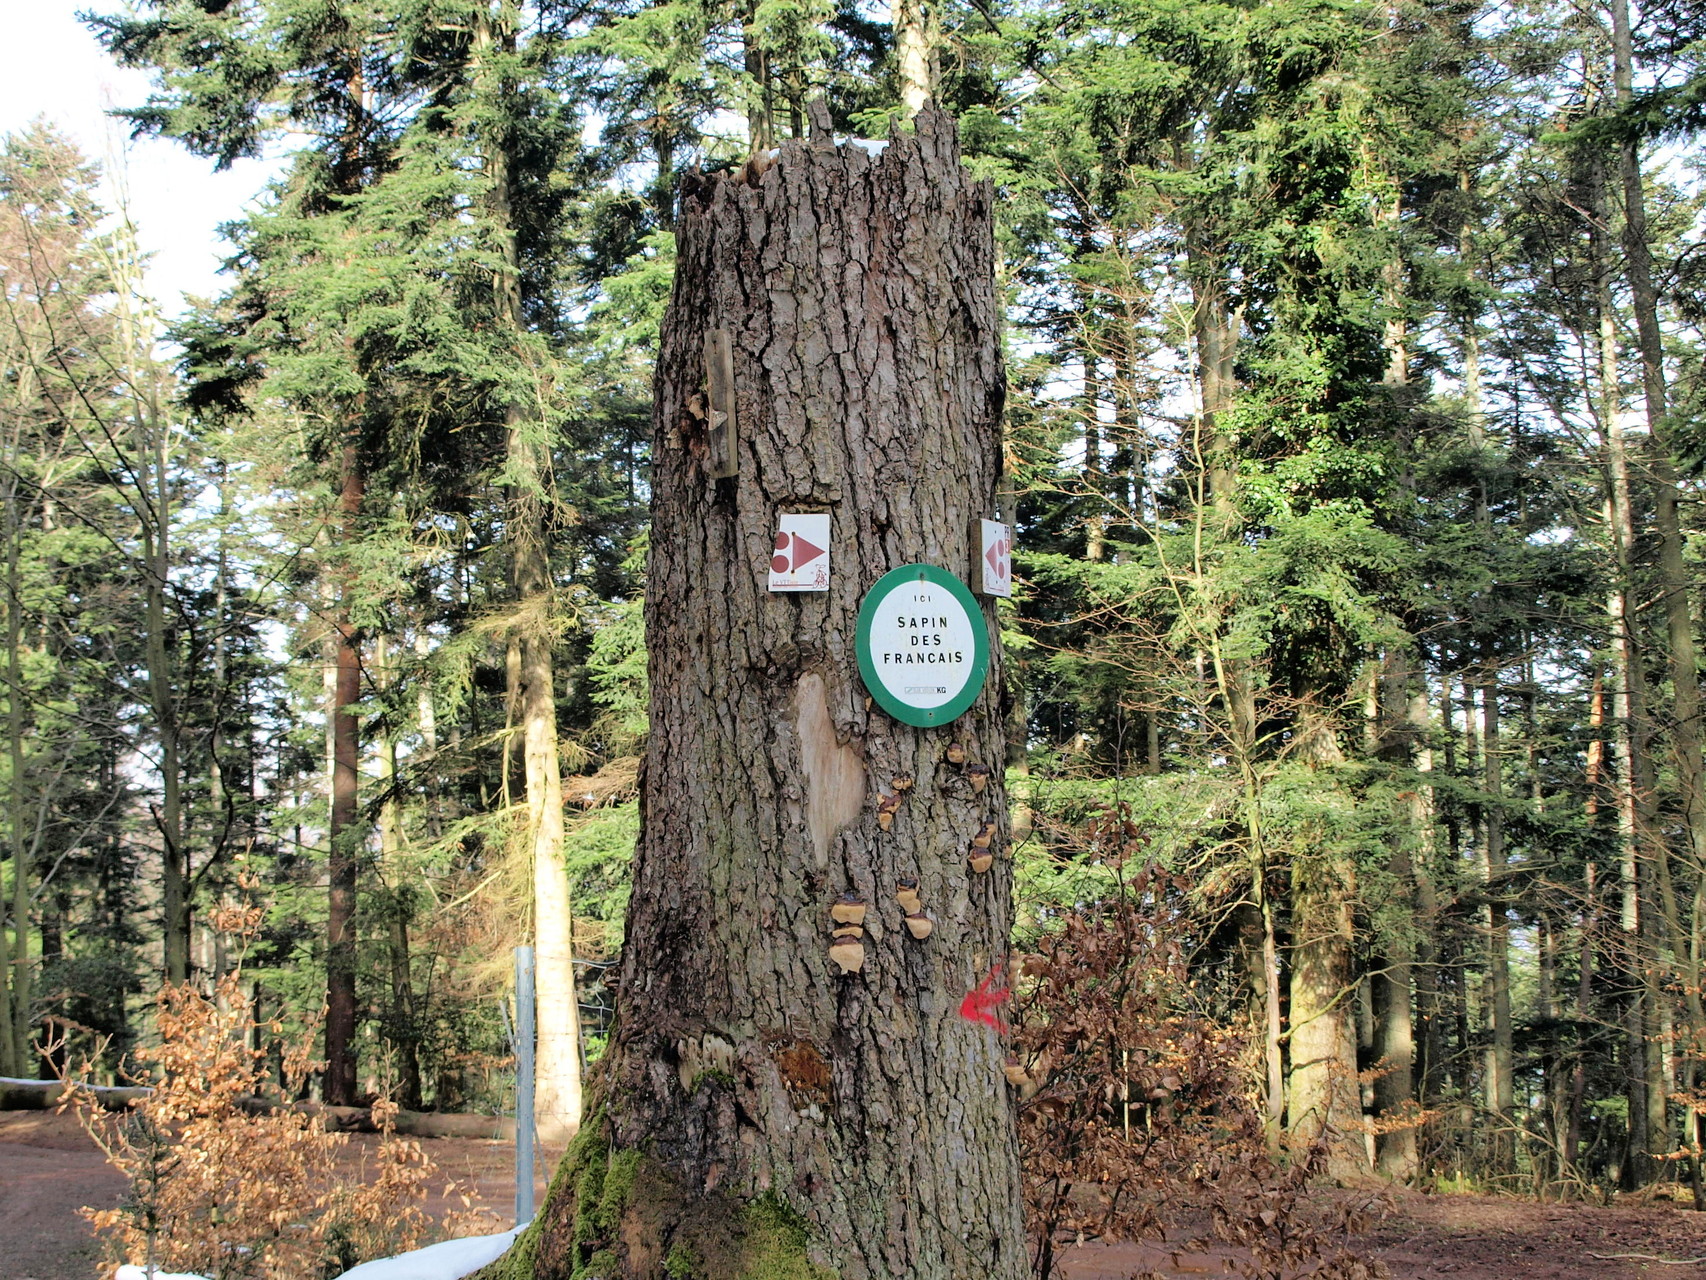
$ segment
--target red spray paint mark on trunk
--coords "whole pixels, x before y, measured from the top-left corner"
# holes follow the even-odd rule
[[[1004,1036],[1009,1028],[995,1011],[1009,999],[1010,993],[1007,987],[1004,974],[1004,963],[998,961],[983,980],[962,999],[959,1012],[962,1018],[990,1026]]]

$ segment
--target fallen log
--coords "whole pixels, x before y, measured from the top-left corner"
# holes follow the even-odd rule
[[[393,1120],[395,1132],[412,1137],[514,1140],[514,1117],[488,1115],[398,1111]],[[259,1115],[281,1110],[319,1116],[329,1132],[378,1132],[368,1107],[328,1106],[310,1100],[287,1102],[251,1095],[237,1098],[237,1106],[246,1113]],[[64,1097],[67,1085],[60,1081],[0,1077],[0,1110],[48,1110],[59,1106]],[[104,1110],[121,1110],[153,1092],[149,1087],[81,1085]]]
[[[58,1106],[64,1097],[66,1085],[58,1080],[34,1080],[0,1076],[0,1110],[47,1110]],[[105,1110],[121,1110],[152,1092],[148,1087],[84,1085],[80,1087],[90,1092]]]

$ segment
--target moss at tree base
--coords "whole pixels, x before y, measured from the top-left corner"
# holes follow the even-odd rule
[[[470,1280],[837,1280],[838,1273],[809,1259],[810,1223],[773,1193],[746,1204],[724,1193],[691,1195],[664,1168],[635,1151],[610,1149],[601,1115],[589,1120],[563,1157],[538,1215],[506,1254],[475,1274]]]

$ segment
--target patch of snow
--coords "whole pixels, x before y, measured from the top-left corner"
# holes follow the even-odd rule
[[[518,1227],[509,1231],[491,1235],[453,1239],[396,1257],[366,1262],[344,1273],[341,1280],[459,1280],[500,1257],[511,1245],[525,1227]],[[161,1276],[158,1280],[172,1280]]]
[[[454,1239],[395,1257],[366,1262],[344,1273],[341,1280],[459,1280],[500,1257],[525,1227],[518,1227],[509,1231],[492,1235]],[[132,1265],[120,1265],[111,1280],[150,1280],[144,1267]],[[166,1273],[156,1270],[151,1280],[207,1280],[200,1276]]]

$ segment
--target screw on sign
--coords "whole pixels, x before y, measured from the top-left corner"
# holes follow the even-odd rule
[[[768,589],[774,592],[827,591],[829,583],[830,516],[826,513],[780,514],[769,565]]]

